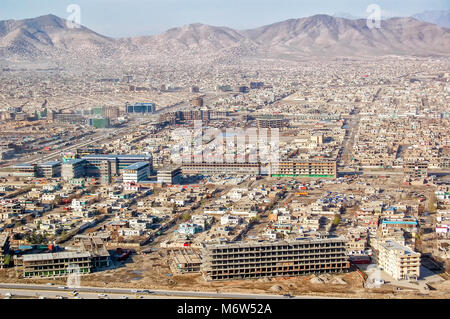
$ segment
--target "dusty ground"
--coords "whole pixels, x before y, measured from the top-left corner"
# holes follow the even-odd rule
[[[192,291],[230,292],[239,293],[283,294],[288,293],[295,295],[330,296],[345,298],[450,298],[450,292],[447,286],[437,287],[438,291],[433,291],[426,295],[421,295],[415,292],[396,291],[392,288],[386,287],[378,289],[363,289],[363,280],[357,272],[324,276],[332,280],[336,278],[341,278],[344,282],[333,284],[329,282],[323,283],[313,283],[309,280],[317,276],[309,275],[288,278],[264,278],[252,280],[242,280],[215,282],[206,282],[200,274],[170,275],[169,260],[165,251],[161,250],[148,255],[132,255],[133,262],[119,263],[117,268],[84,276],[80,284],[88,286],[109,287],[118,287],[142,289],[168,289]],[[17,279],[14,270],[0,270],[0,282],[32,283],[41,284],[48,282],[65,285],[67,281],[63,278],[54,280],[35,279],[33,280]]]

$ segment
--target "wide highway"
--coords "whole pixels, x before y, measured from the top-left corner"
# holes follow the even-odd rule
[[[79,287],[75,289],[63,286],[51,285],[40,285],[20,284],[0,283],[0,293],[4,295],[9,293],[13,296],[26,296],[38,298],[42,296],[49,298],[67,297],[72,299],[77,297],[71,294],[73,290],[77,292],[78,297],[85,299],[98,299],[104,298],[115,299],[138,298],[143,299],[166,298],[198,298],[240,299],[330,299],[337,299],[333,297],[303,296],[293,296],[289,297],[282,295],[258,294],[231,293],[211,292],[184,291],[168,290],[139,290],[124,288],[110,288],[88,287]]]

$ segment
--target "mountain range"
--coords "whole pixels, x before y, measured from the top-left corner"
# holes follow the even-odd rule
[[[248,30],[235,30],[231,28],[206,25],[197,23],[171,29],[159,35],[115,39],[101,35],[85,27],[69,28],[65,20],[53,15],[48,15],[30,19],[0,21],[0,57],[7,59],[23,59],[32,60],[44,58],[59,58],[64,59],[79,58],[124,59],[143,60],[176,57],[180,59],[206,57],[213,59],[230,57],[234,58],[260,56],[270,57],[341,56],[372,56],[389,55],[446,56],[450,55],[450,29],[412,18],[392,18],[381,21],[381,28],[368,28],[365,18],[354,20],[326,15],[318,15],[297,19],[292,19]]]
[[[421,13],[413,15],[414,18],[418,20],[435,24],[443,27],[450,28],[450,10],[435,10],[431,11],[425,11]]]

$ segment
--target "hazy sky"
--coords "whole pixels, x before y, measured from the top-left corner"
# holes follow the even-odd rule
[[[70,14],[66,11],[69,4],[77,4],[81,9],[81,24],[101,34],[116,37],[139,35],[150,35],[163,32],[170,28],[196,22],[219,26],[226,26],[238,29],[252,28],[292,18],[298,18],[321,13],[325,14],[346,13],[356,16],[368,17],[366,10],[369,4],[376,4],[380,6],[385,16],[407,16],[427,10],[450,10],[450,0],[0,0],[0,20],[29,18],[51,13],[63,18],[68,18]]]

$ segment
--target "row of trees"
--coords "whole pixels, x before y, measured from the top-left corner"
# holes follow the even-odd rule
[[[27,234],[25,238],[29,243],[34,245],[43,244],[47,244],[48,242],[47,234],[36,234],[36,232],[34,230],[31,234]]]

